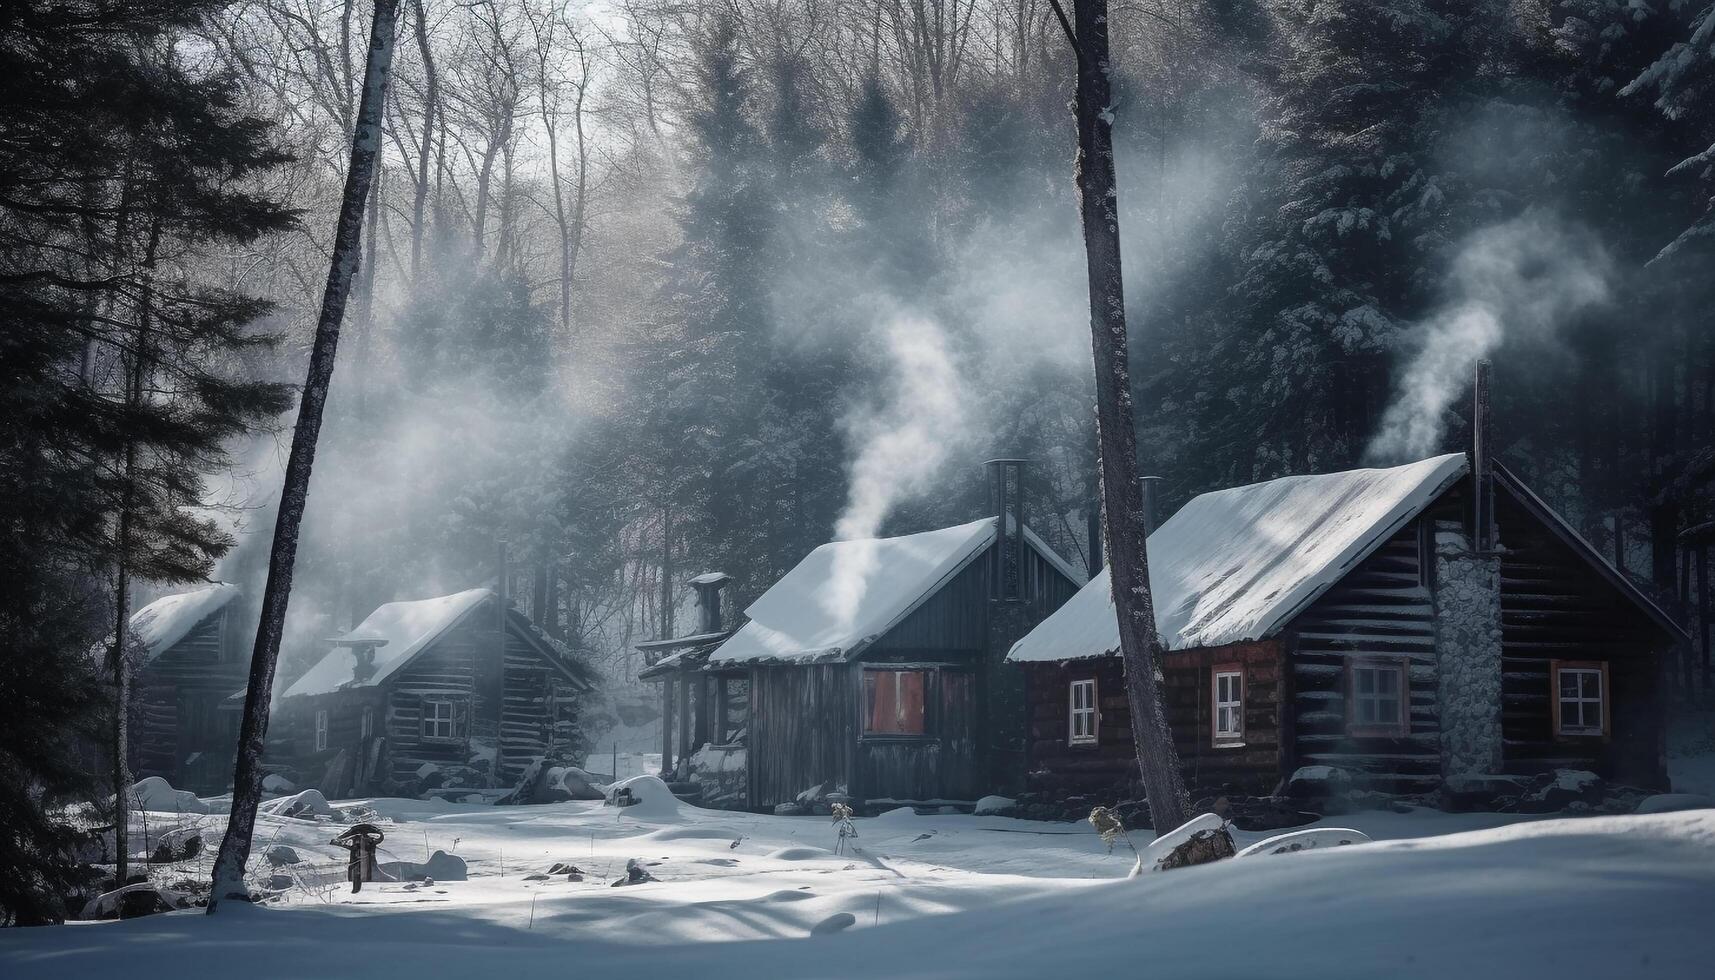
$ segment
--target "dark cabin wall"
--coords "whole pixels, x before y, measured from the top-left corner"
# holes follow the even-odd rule
[[[490,605],[485,603],[420,653],[408,665],[386,681],[386,724],[390,778],[401,785],[417,781],[422,765],[467,766],[472,752],[472,737],[482,738],[484,726],[492,734],[491,707],[479,694],[478,676],[479,658],[490,657],[495,652],[496,635]],[[465,698],[470,709],[464,737],[453,740],[425,739],[421,734],[422,701],[435,695]]]
[[[570,741],[566,700],[571,693],[571,685],[560,671],[546,660],[538,648],[516,632],[516,624],[508,631],[504,681],[504,704],[500,734],[500,773],[503,784],[512,785],[532,763],[556,750],[566,748]],[[576,759],[575,764],[582,766],[583,759]]]
[[[756,667],[750,674],[750,726],[747,757],[750,807],[767,808],[793,800],[802,792],[819,784],[852,787],[858,736],[858,690],[853,686],[858,677],[853,664],[821,664],[800,666]]]
[[[382,692],[374,688],[359,688],[311,696],[297,696],[283,701],[274,713],[269,728],[265,758],[268,771],[282,773],[301,789],[314,787],[330,798],[379,793],[385,790],[374,769],[385,746],[372,739],[366,743],[361,733],[363,707],[368,706],[374,711],[375,736],[382,736],[385,713]],[[318,711],[328,711],[328,747],[318,752],[315,747],[315,722]]]
[[[224,700],[247,683],[248,661],[242,653],[232,611],[237,603],[231,603],[195,626],[186,636],[137,671],[129,717],[133,777],[162,776],[176,787],[207,795],[223,792],[230,787],[237,752],[236,713],[220,710]]]
[[[1026,785],[1030,791],[1058,799],[1079,796],[1092,796],[1092,803],[1112,804],[1139,797],[1137,761],[1131,734],[1129,707],[1122,664],[1117,656],[1064,662],[1014,665],[1024,675],[1028,716],[1028,771]],[[1095,679],[1098,713],[1097,743],[1087,745],[1069,744],[1068,699],[1072,680]]]
[[[1295,709],[1291,766],[1332,765],[1368,774],[1371,789],[1404,793],[1428,791],[1439,784],[1441,768],[1436,645],[1432,589],[1425,572],[1424,522],[1443,510],[1458,513],[1460,496],[1449,495],[1393,536],[1288,625],[1293,642],[1291,680]],[[1347,733],[1347,667],[1353,660],[1398,660],[1407,664],[1409,681],[1409,731],[1402,737],[1353,736]]]
[[[1660,685],[1661,654],[1674,640],[1503,488],[1497,489],[1496,517],[1502,546],[1503,758],[1507,772],[1531,775],[1556,768],[1588,769],[1604,776],[1646,786],[1664,786]],[[1609,664],[1611,737],[1556,737],[1552,723],[1550,662],[1554,660],[1596,661]]]
[[[1287,742],[1281,738],[1284,685],[1292,680],[1284,640],[1274,639],[1168,653],[1163,662],[1164,699],[1186,783],[1193,796],[1225,794],[1264,795],[1272,793],[1284,774],[1290,774]],[[1216,745],[1213,738],[1213,675],[1215,668],[1236,666],[1242,673],[1243,737],[1240,743]]]

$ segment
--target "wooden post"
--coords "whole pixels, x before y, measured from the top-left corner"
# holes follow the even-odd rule
[[[662,758],[660,774],[664,779],[671,773],[674,752],[673,733],[673,687],[675,682],[672,674],[662,674]]]

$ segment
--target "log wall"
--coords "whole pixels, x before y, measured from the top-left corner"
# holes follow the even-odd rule
[[[130,763],[134,779],[160,775],[177,787],[208,796],[229,790],[236,756],[238,712],[220,709],[228,697],[245,686],[248,672],[247,648],[242,645],[235,601],[200,622],[185,637],[136,671],[129,714]]]

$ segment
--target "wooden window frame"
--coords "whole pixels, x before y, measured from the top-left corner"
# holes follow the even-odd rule
[[[1382,657],[1351,658],[1346,662],[1345,679],[1346,729],[1348,736],[1400,738],[1408,736],[1410,731],[1410,661],[1404,658]],[[1359,723],[1357,707],[1359,697],[1357,689],[1357,675],[1360,670],[1390,670],[1396,671],[1399,679],[1399,717],[1396,723]]]
[[[368,739],[374,735],[374,708],[370,705],[364,705],[360,717],[360,739]]]
[[[463,703],[459,698],[448,696],[423,698],[419,718],[419,736],[422,741],[441,743],[458,742],[462,740],[461,722],[467,713],[461,710]],[[448,706],[448,716],[443,719],[438,710],[431,712],[432,707],[437,709],[440,705]],[[442,722],[446,723],[448,734],[439,734],[437,730]]]
[[[932,706],[939,695],[938,667],[919,664],[877,664],[864,666],[859,672],[857,691],[859,715],[859,738],[863,741],[922,741],[936,738],[934,727],[937,720],[932,711]],[[918,673],[923,675],[922,710],[922,730],[918,732],[896,732],[871,730],[867,688],[869,675],[881,673]]]
[[[324,752],[328,748],[329,740],[329,721],[328,710],[324,709],[317,709],[314,721],[314,752]]]
[[[1211,744],[1216,747],[1239,747],[1245,745],[1245,702],[1248,691],[1248,684],[1242,664],[1230,663],[1210,667],[1210,693],[1211,703],[1210,730]],[[1223,702],[1219,696],[1220,678],[1229,676],[1237,678],[1239,687],[1237,700]],[[1220,709],[1223,704],[1234,706],[1237,730],[1229,732],[1221,732],[1219,723]]]
[[[1072,746],[1086,746],[1099,744],[1100,709],[1099,704],[1099,684],[1097,678],[1093,677],[1070,679],[1068,683],[1067,720],[1067,745]],[[1082,709],[1077,706],[1076,691],[1087,687],[1089,694],[1089,703],[1087,708]],[[1078,719],[1085,716],[1089,717],[1089,732],[1081,735],[1078,730]]]
[[[1551,734],[1556,741],[1578,742],[1594,740],[1608,740],[1611,736],[1611,715],[1612,691],[1610,683],[1608,662],[1604,661],[1573,661],[1551,660],[1549,673],[1551,720]],[[1579,673],[1594,673],[1600,677],[1599,703],[1601,710],[1601,720],[1600,731],[1564,731],[1562,721],[1562,700],[1560,692],[1560,678],[1562,673],[1567,671]],[[1582,703],[1589,703],[1586,699],[1579,698]]]

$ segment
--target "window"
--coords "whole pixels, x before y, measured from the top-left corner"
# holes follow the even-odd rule
[[[1243,741],[1243,680],[1242,669],[1237,664],[1212,668],[1212,741],[1217,744],[1236,744]]]
[[[328,746],[328,714],[326,710],[318,710],[316,714],[314,748],[317,753],[326,750]]]
[[[1096,703],[1096,679],[1071,680],[1069,687],[1068,743],[1073,745],[1094,744],[1098,742],[1098,713]]]
[[[882,735],[923,735],[926,731],[925,690],[928,672],[924,670],[869,670],[864,672],[864,733]]]
[[[1349,689],[1348,730],[1353,735],[1390,736],[1404,735],[1407,731],[1405,665],[1397,661],[1360,661],[1351,664],[1349,670]]]
[[[446,698],[424,700],[422,708],[420,733],[423,738],[432,739],[454,739],[460,737],[460,722],[462,721],[459,702]]]
[[[1603,736],[1608,734],[1608,720],[1606,707],[1607,677],[1606,665],[1599,662],[1568,662],[1556,661],[1551,663],[1552,698],[1554,729],[1557,736]]]
[[[369,706],[364,706],[361,717],[360,738],[367,739],[373,735],[373,707]]]

